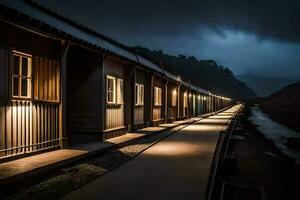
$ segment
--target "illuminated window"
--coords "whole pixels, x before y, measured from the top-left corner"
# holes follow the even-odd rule
[[[163,105],[162,104],[162,89],[158,87],[154,87],[154,105],[159,106]]]
[[[110,104],[123,104],[123,80],[112,76],[107,76],[107,103]]]
[[[117,103],[119,104],[123,104],[123,80],[121,79],[117,79]]]
[[[13,97],[20,98],[31,98],[31,79],[32,63],[32,59],[31,55],[30,55],[15,51],[13,51],[13,60],[12,67],[13,65],[12,80],[12,93]]]
[[[177,92],[175,88],[172,93],[171,104],[172,106],[176,106],[177,94]]]
[[[144,105],[144,85],[140,84],[136,84],[135,87],[135,105]]]
[[[188,95],[186,91],[184,94],[184,102],[183,100],[184,107],[188,107]]]
[[[116,102],[116,98],[115,94],[116,90],[116,79],[115,77],[107,76],[107,103],[112,103],[112,104]]]

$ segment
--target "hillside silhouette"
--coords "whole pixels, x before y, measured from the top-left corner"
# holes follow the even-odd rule
[[[185,78],[191,80],[195,84],[203,88],[219,95],[226,96],[236,99],[245,99],[257,97],[256,96],[255,92],[251,89],[244,83],[236,79],[236,78],[230,69],[226,67],[219,65],[213,60],[199,60],[192,56],[187,56],[183,55],[175,56],[169,55],[160,50],[152,51],[143,47],[137,46],[132,48],[138,53],[152,60],[157,63],[160,63],[167,70],[175,74],[179,74]]]
[[[296,81],[291,79],[276,77],[269,77],[264,75],[244,74],[242,75],[238,75],[235,77],[239,80],[244,82],[248,86],[260,97],[266,97],[276,92],[290,84],[295,83]]]
[[[264,99],[263,100],[261,104],[263,111],[270,115],[273,119],[294,129],[300,131],[300,81],[292,85],[289,85],[281,90],[275,93]]]

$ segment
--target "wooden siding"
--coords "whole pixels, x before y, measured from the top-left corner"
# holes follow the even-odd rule
[[[34,87],[33,93],[33,97],[35,100],[46,101],[58,102],[60,99],[60,66],[59,61],[52,60],[46,58],[34,57],[33,66],[34,71],[33,76],[33,89]]]
[[[162,118],[161,116],[162,106],[154,106],[153,109],[153,120],[158,120]]]
[[[26,153],[43,149],[59,145],[58,114],[58,104],[40,103],[33,103],[29,101],[14,101],[7,105],[2,105],[0,108],[0,121],[1,125],[0,132],[0,136],[1,140],[0,145],[1,152],[0,156],[5,156]]]
[[[0,23],[0,43],[3,48],[0,49],[0,156],[8,156],[36,151],[47,148],[56,146],[60,144],[59,137],[59,118],[60,84],[60,68],[59,63],[61,51],[60,41],[44,37],[8,24],[2,21]],[[10,58],[12,49],[18,51],[32,55],[33,60],[32,71],[32,89],[31,98],[25,100],[21,100],[12,98],[11,89],[11,75]]]
[[[102,59],[100,55],[96,54],[84,49],[77,47],[72,46],[69,50],[67,60],[67,127],[68,137],[72,138],[74,135],[74,133],[101,133],[101,121],[102,117],[101,110],[102,99],[101,94],[101,87],[105,87],[102,83],[101,61]]]
[[[107,104],[107,102],[106,102],[105,130],[113,129],[117,128],[124,127],[124,104]],[[114,77],[122,79],[124,82],[124,68],[125,66],[110,59],[106,59],[103,63],[104,70],[105,76],[104,74],[105,80],[107,75],[114,76]],[[123,90],[128,87],[124,87],[124,84],[128,84],[127,82],[123,83]],[[105,84],[105,97],[107,92],[106,90],[107,86]],[[126,93],[127,92],[123,91],[123,96],[125,92]]]
[[[134,117],[134,124],[139,124],[144,122],[144,106],[135,106]]]
[[[111,129],[121,127],[125,126],[124,125],[124,112],[123,105],[108,105],[106,111],[106,129]]]
[[[9,62],[9,51],[8,49],[0,48],[0,101],[6,100],[8,96],[8,77],[9,75],[8,70]]]
[[[168,106],[168,118],[172,118],[171,119],[176,117],[176,106]]]
[[[22,29],[8,24],[4,22],[0,21],[0,44],[4,46],[11,47],[26,53],[29,52],[37,56],[50,58],[54,58],[59,59],[61,55],[60,47],[60,41],[58,40],[53,40],[49,38],[44,37]]]

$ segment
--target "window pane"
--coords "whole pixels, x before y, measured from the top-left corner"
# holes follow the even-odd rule
[[[140,93],[141,102],[139,103],[143,104],[144,102],[144,87],[142,84],[140,90],[141,90]]]
[[[13,74],[18,75],[19,75],[19,69],[20,61],[19,56],[15,56],[14,54],[13,58],[14,56],[13,61]]]
[[[113,91],[113,79],[110,79],[109,77],[108,82],[108,91]]]
[[[108,102],[112,102],[113,101],[112,94],[111,92],[108,92]]]
[[[28,74],[28,58],[22,57],[22,76],[27,76]]]
[[[19,94],[18,95],[19,87],[19,78],[13,77],[13,96],[18,96]]]
[[[117,103],[122,104],[123,102],[123,80],[121,79],[117,79],[118,84],[117,85]]]
[[[22,88],[21,92],[21,96],[27,97],[28,95],[28,83],[27,79],[22,79],[21,88]]]

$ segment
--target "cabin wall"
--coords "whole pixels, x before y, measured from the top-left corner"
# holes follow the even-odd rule
[[[170,82],[168,83],[167,100],[167,112],[168,120],[170,121],[174,121],[176,119],[177,113],[177,99],[178,101],[177,94],[177,89],[178,85],[175,83]]]
[[[144,102],[144,118],[145,124],[146,126],[150,126],[152,122],[152,115],[153,107],[152,109],[153,101],[153,90],[154,90],[152,86],[153,82],[151,81],[154,80],[153,74],[148,72],[146,73],[145,74],[145,84],[144,95],[145,95]]]
[[[124,103],[127,102],[124,98],[123,103],[121,103],[111,104],[107,103],[107,82],[106,80],[105,83],[105,92],[104,94],[106,98],[105,103],[105,109],[106,107],[105,116],[105,121],[104,134],[106,134],[110,136],[104,136],[106,139],[112,137],[123,134],[125,133],[124,112]],[[128,91],[129,84],[126,80],[124,76],[124,70],[125,66],[122,64],[115,61],[111,59],[108,58],[103,61],[104,72],[104,76],[105,80],[107,79],[107,76],[111,76],[123,80],[123,97],[128,95],[126,95],[124,90]],[[122,129],[121,131],[117,129]],[[110,135],[110,132],[113,131]]]
[[[161,88],[162,92],[161,99],[161,105],[155,105],[153,102],[153,114],[152,119],[154,122],[158,122],[159,123],[155,123],[155,125],[160,123],[164,118],[164,113],[165,113],[164,109],[165,103],[165,80],[159,77],[155,77],[154,79],[153,86],[155,86],[151,89],[154,91],[154,87],[158,87]],[[154,99],[154,94],[153,97]]]
[[[184,118],[188,117],[188,106],[189,102],[188,104],[189,99],[188,94],[189,96],[188,91],[188,89],[183,86],[181,86],[180,91],[180,99],[179,103],[180,101],[179,114],[179,118]]]
[[[67,57],[67,133],[70,143],[73,144],[84,142],[91,139],[97,139],[101,138],[102,122],[101,108],[102,98],[101,93],[102,81],[102,55],[94,53],[80,47],[74,46],[70,46]]]
[[[12,156],[60,146],[59,123],[60,87],[60,49],[61,51],[60,41],[53,40],[21,29],[5,23],[1,21],[0,24],[0,116],[0,157],[5,156]],[[29,91],[30,97],[26,99],[12,97],[12,50],[32,55],[31,56],[31,68],[32,74],[29,80],[30,84]]]
[[[145,89],[146,77],[145,72],[141,71],[142,70],[137,70],[136,73],[136,83],[141,84],[144,86],[144,104],[142,105],[135,105],[134,114],[134,124],[140,128],[144,126],[144,116],[145,98]],[[135,95],[135,92],[134,93]]]

